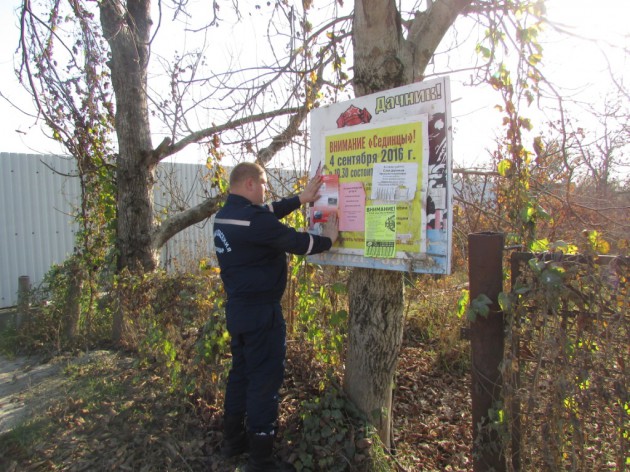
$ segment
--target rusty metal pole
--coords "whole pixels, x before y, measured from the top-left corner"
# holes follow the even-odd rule
[[[473,433],[473,472],[485,472],[489,470],[500,472],[507,470],[499,436],[496,430],[484,427],[489,424],[489,410],[496,407],[501,398],[502,379],[499,368],[503,359],[504,339],[504,318],[498,303],[498,295],[503,289],[503,261],[504,235],[500,233],[474,233],[468,235],[469,255],[469,288],[471,301],[484,294],[491,300],[490,311],[487,317],[478,315],[470,327],[470,333],[472,364],[472,384],[471,388]]]

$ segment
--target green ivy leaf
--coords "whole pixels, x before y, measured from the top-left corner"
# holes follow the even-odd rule
[[[471,301],[467,314],[469,321],[474,322],[477,315],[481,315],[482,317],[487,318],[489,314],[492,301],[486,294],[481,294],[477,297]]]
[[[461,318],[466,314],[469,304],[469,291],[467,290],[462,290],[459,298],[457,304],[457,314],[459,318]]]
[[[512,167],[512,163],[508,159],[504,159],[499,162],[497,169],[499,173],[502,177],[507,177],[508,173]]]
[[[565,269],[559,266],[549,266],[542,272],[541,276],[541,280],[545,285],[550,286],[558,286],[562,284],[564,276]]]
[[[536,212],[535,207],[530,203],[528,203],[522,210],[521,208],[520,216],[522,221],[525,223],[533,222]]]
[[[550,248],[549,250],[554,252],[559,251],[565,254],[577,254],[578,250],[578,247],[561,240],[550,244]]]
[[[531,269],[535,274],[539,275],[545,267],[546,265],[544,261],[539,261],[537,258],[533,258],[528,261],[528,264]]]
[[[520,282],[516,282],[518,283],[514,286],[513,292],[518,295],[523,295],[527,293],[531,290],[531,287]]]
[[[500,306],[502,311],[506,313],[510,313],[512,310],[512,301],[509,293],[504,292],[500,292],[498,296],[498,300],[499,306]]]
[[[610,250],[610,245],[602,236],[598,231],[593,230],[587,232],[587,237],[593,251],[603,254],[607,254]]]
[[[529,244],[529,247],[530,251],[535,252],[545,252],[549,250],[549,240],[545,238],[533,241]]]

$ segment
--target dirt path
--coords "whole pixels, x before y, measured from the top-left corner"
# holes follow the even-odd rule
[[[41,359],[30,357],[19,357],[11,359],[0,355],[0,434],[10,431],[34,414],[45,410],[51,399],[55,397],[63,380],[59,375],[67,362],[62,358],[43,363]]]

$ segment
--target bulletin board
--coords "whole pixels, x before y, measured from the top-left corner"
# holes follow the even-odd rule
[[[319,173],[323,178],[320,198],[309,207],[309,231],[320,234],[329,214],[334,211],[339,217],[340,238],[330,251],[309,257],[313,263],[426,273],[447,274],[451,269],[452,208],[451,133],[449,83],[447,77],[402,87],[313,110],[311,114],[311,177]]]

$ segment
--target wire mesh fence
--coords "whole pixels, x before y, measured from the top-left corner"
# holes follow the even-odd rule
[[[512,289],[509,299],[504,300],[508,323],[505,354],[503,365],[503,404],[499,409],[505,417],[506,453],[510,470],[571,471],[624,471],[630,469],[630,393],[628,387],[630,376],[630,304],[628,288],[629,258],[567,257],[521,255],[514,259]]]

